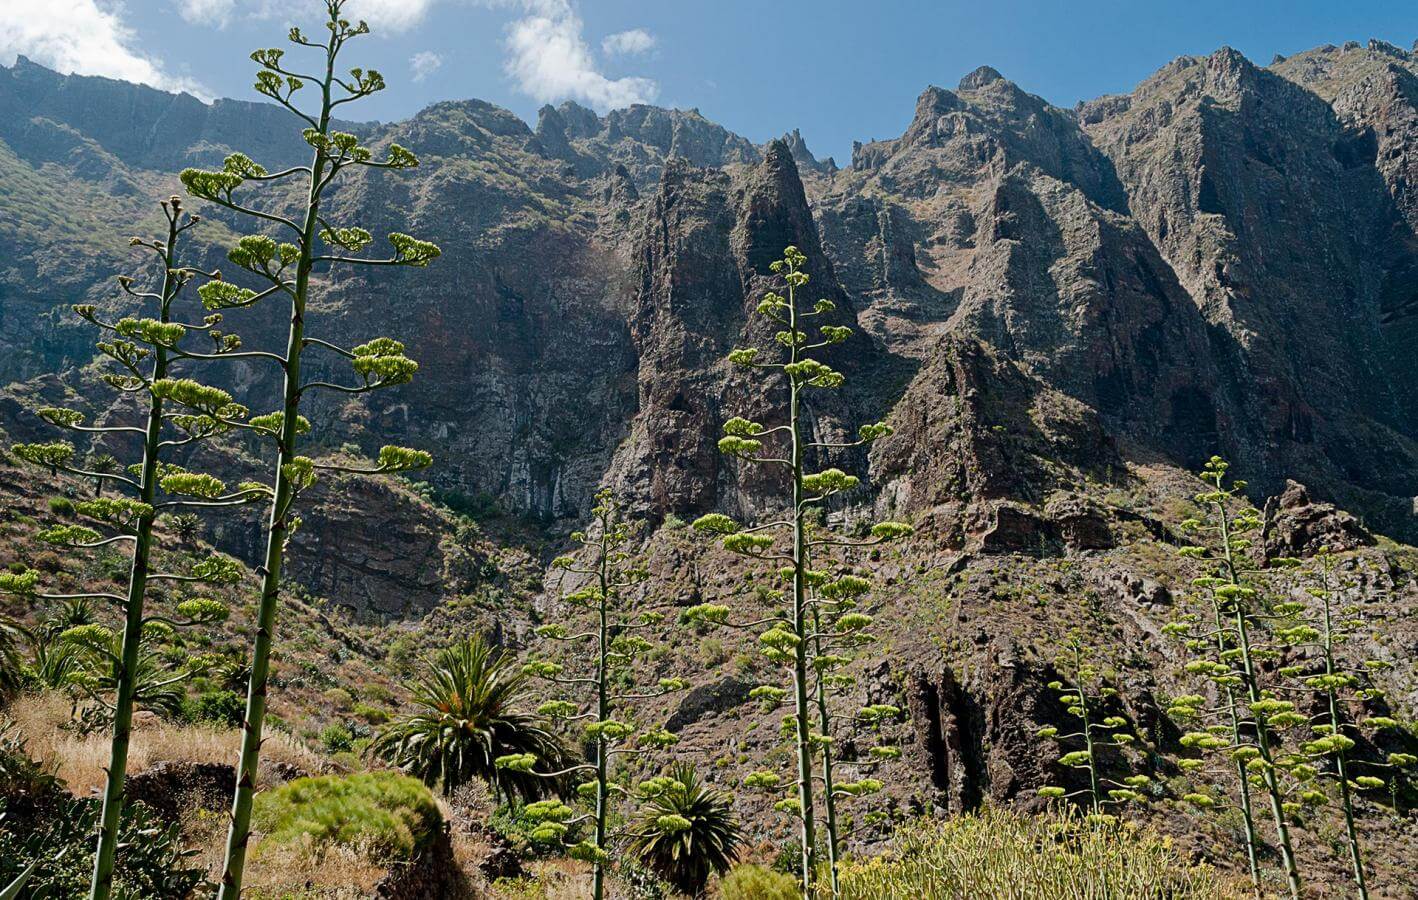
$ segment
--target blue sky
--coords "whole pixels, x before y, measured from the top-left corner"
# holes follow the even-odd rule
[[[570,98],[602,110],[636,100],[699,110],[706,116],[758,142],[799,127],[812,150],[845,163],[852,141],[897,136],[909,121],[916,95],[929,83],[951,88],[968,71],[987,63],[1028,90],[1060,105],[1127,89],[1176,55],[1207,53],[1227,43],[1259,62],[1324,43],[1378,37],[1407,49],[1418,36],[1418,3],[1250,0],[1170,2],[1044,2],[1037,0],[918,2],[785,2],[646,0],[350,0],[377,30],[351,53],[351,63],[381,69],[391,89],[362,105],[360,118],[396,119],[437,100],[476,97],[508,107],[531,122],[540,104]],[[20,53],[64,71],[111,75],[210,96],[252,98],[250,48],[281,45],[288,23],[314,23],[321,4],[308,0],[0,0],[0,64]]]

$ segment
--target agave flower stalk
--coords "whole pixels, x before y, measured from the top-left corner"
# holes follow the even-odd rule
[[[1082,742],[1082,749],[1067,750],[1058,758],[1061,766],[1087,771],[1089,780],[1088,787],[1070,792],[1061,787],[1051,786],[1040,789],[1040,796],[1059,799],[1077,797],[1086,797],[1090,820],[1107,823],[1116,821],[1109,809],[1146,800],[1142,792],[1153,780],[1145,774],[1130,775],[1120,780],[1110,778],[1102,772],[1100,753],[1110,748],[1117,750],[1134,745],[1138,740],[1123,716],[1103,715],[1104,700],[1117,692],[1101,682],[1098,669],[1086,660],[1086,653],[1080,638],[1072,636],[1061,659],[1067,681],[1055,680],[1048,685],[1081,725],[1079,731],[1063,733],[1051,725],[1039,730],[1038,736],[1056,741],[1061,747]]]
[[[1249,804],[1246,782],[1258,783],[1268,797],[1289,893],[1298,900],[1302,887],[1288,825],[1292,810],[1280,774],[1302,764],[1299,758],[1279,750],[1280,733],[1305,721],[1292,702],[1281,700],[1262,687],[1257,662],[1263,656],[1275,656],[1274,651],[1258,645],[1253,630],[1263,617],[1258,590],[1250,583],[1253,566],[1245,556],[1252,542],[1244,535],[1261,527],[1259,511],[1247,506],[1234,515],[1231,511],[1246,483],[1227,480],[1228,463],[1214,456],[1200,474],[1208,489],[1197,494],[1194,500],[1206,517],[1184,521],[1184,529],[1209,534],[1214,544],[1183,547],[1179,552],[1185,557],[1206,562],[1212,573],[1192,580],[1195,586],[1208,592],[1217,611],[1217,629],[1210,635],[1193,635],[1187,645],[1197,650],[1216,640],[1217,659],[1194,659],[1186,665],[1187,671],[1205,676],[1227,693],[1231,719],[1229,729],[1224,725],[1185,734],[1182,744],[1202,750],[1227,752],[1238,765],[1243,803]],[[1180,719],[1203,715],[1201,696],[1174,699],[1169,712]],[[1170,633],[1187,636],[1196,620],[1183,618],[1166,626]],[[1208,795],[1193,793],[1186,798],[1199,805],[1209,805]],[[1248,833],[1248,853],[1253,849],[1254,834]]]
[[[1317,558],[1317,571],[1304,591],[1313,601],[1309,605],[1297,602],[1279,605],[1275,611],[1282,622],[1276,636],[1289,646],[1310,648],[1319,657],[1320,671],[1303,665],[1286,666],[1279,673],[1296,681],[1295,691],[1319,698],[1321,710],[1309,719],[1314,738],[1302,744],[1301,750],[1315,764],[1296,767],[1307,784],[1330,780],[1337,785],[1352,876],[1360,900],[1369,898],[1369,885],[1356,821],[1355,796],[1365,791],[1392,790],[1397,778],[1418,759],[1402,752],[1390,753],[1383,762],[1356,756],[1357,737],[1369,732],[1401,728],[1397,721],[1384,715],[1353,722],[1342,711],[1349,701],[1373,701],[1384,696],[1372,680],[1373,674],[1389,667],[1387,663],[1374,659],[1363,660],[1360,666],[1347,665],[1338,649],[1366,626],[1358,605],[1336,607],[1344,587],[1337,582],[1338,560],[1324,548]],[[1326,793],[1313,786],[1301,791],[1300,799],[1315,806],[1327,803]],[[1301,566],[1297,558],[1272,561],[1292,570]]]
[[[787,384],[786,422],[772,428],[737,416],[725,421],[719,450],[747,464],[768,466],[786,474],[789,488],[782,502],[786,512],[777,519],[747,527],[720,513],[705,515],[693,524],[698,531],[720,535],[724,548],[743,557],[773,564],[785,584],[786,613],[748,622],[731,622],[729,607],[708,602],[685,611],[686,620],[744,628],[768,627],[757,639],[764,655],[790,672],[790,688],[762,685],[752,695],[775,707],[791,692],[791,714],[783,721],[796,755],[796,778],[786,784],[796,795],[779,801],[775,807],[798,818],[804,893],[811,895],[816,886],[818,777],[815,760],[832,741],[832,718],[824,715],[811,680],[851,661],[841,650],[866,640],[872,617],[845,609],[870,589],[870,582],[851,574],[834,578],[810,567],[811,555],[829,548],[863,547],[910,535],[909,525],[886,521],[873,526],[870,538],[857,540],[823,530],[815,533],[810,522],[826,502],[857,487],[858,479],[834,467],[812,473],[808,458],[829,451],[861,446],[891,432],[882,422],[861,427],[856,440],[841,442],[812,440],[804,408],[810,391],[839,389],[845,376],[811,354],[847,340],[852,330],[844,325],[821,324],[815,339],[804,330],[836,309],[831,300],[821,299],[807,309],[798,298],[809,280],[805,255],[791,245],[769,268],[785,291],[768,290],[756,312],[782,329],[774,337],[783,354],[777,362],[760,358],[759,348],[734,349],[729,355],[730,362]],[[784,786],[780,774],[756,771],[746,782],[747,786],[773,790]],[[865,779],[851,784],[833,783],[834,797],[878,789],[881,783]],[[862,712],[864,720],[899,715],[899,710],[882,704]],[[828,838],[836,846],[837,834]]]
[[[131,549],[127,592],[123,596],[105,592],[47,593],[37,590],[38,573],[24,572],[0,575],[0,592],[23,593],[42,599],[74,601],[105,600],[122,607],[124,627],[115,647],[108,632],[93,654],[112,674],[101,683],[115,692],[111,704],[95,689],[90,697],[104,708],[113,729],[89,896],[95,900],[111,897],[133,715],[143,660],[142,645],[145,631],[158,620],[167,626],[213,623],[226,617],[226,608],[215,601],[195,597],[180,604],[177,618],[150,616],[145,610],[149,585],[156,582],[233,583],[241,578],[241,568],[227,557],[210,557],[186,573],[152,571],[155,523],[160,512],[184,508],[238,505],[262,499],[262,488],[246,484],[232,491],[211,475],[188,471],[166,460],[176,449],[224,432],[246,412],[224,391],[172,376],[171,368],[190,353],[184,347],[192,336],[211,338],[217,351],[232,347],[235,338],[217,330],[221,315],[208,316],[200,325],[179,322],[173,307],[187,284],[206,273],[179,263],[178,246],[185,232],[200,221],[183,210],[179,197],[161,203],[167,225],[166,234],[158,240],[132,239],[131,245],[153,254],[162,272],[158,291],[136,290],[130,276],[118,279],[123,291],[154,309],[154,317],[106,321],[93,306],[75,306],[77,315],[112,336],[97,343],[99,351],[117,364],[117,372],[104,375],[104,381],[117,391],[145,401],[144,424],[87,425],[82,411],[47,406],[36,412],[49,423],[74,433],[140,444],[135,460],[125,473],[112,463],[86,469],[75,460],[75,448],[67,442],[15,445],[15,456],[34,464],[118,487],[121,495],[110,497],[97,490],[93,498],[76,504],[77,513],[108,530],[107,534],[85,524],[62,524],[43,529],[37,537],[45,543],[77,550],[127,544]]]
[[[536,630],[543,639],[571,646],[589,646],[592,665],[571,671],[550,659],[528,663],[523,671],[556,684],[563,695],[540,706],[539,713],[568,722],[583,722],[594,749],[593,762],[546,773],[553,778],[582,772],[592,777],[578,786],[577,793],[592,809],[582,816],[566,816],[567,806],[551,803],[527,807],[533,817],[542,820],[538,830],[546,838],[562,838],[575,823],[592,821],[594,836],[571,847],[572,856],[593,862],[593,898],[602,900],[611,844],[619,837],[608,827],[614,800],[629,793],[612,779],[611,762],[624,755],[645,754],[675,745],[679,738],[662,727],[641,730],[634,722],[635,704],[688,688],[685,678],[663,677],[653,686],[640,684],[633,664],[656,646],[642,635],[649,629],[663,628],[665,613],[635,601],[630,592],[649,578],[647,569],[626,549],[636,530],[608,489],[598,493],[591,529],[571,535],[590,558],[582,564],[573,556],[558,556],[552,566],[589,582],[563,598],[569,605],[594,617],[594,628],[574,634],[561,624],[544,625]],[[550,761],[517,756],[504,761],[507,766],[538,774],[532,766]]]
[[[375,463],[364,467],[319,463],[299,453],[300,438],[311,426],[300,413],[303,399],[316,391],[352,396],[409,382],[418,368],[399,342],[383,336],[349,349],[309,334],[308,312],[314,266],[424,267],[441,253],[435,245],[398,232],[388,235],[392,253],[385,258],[360,255],[373,241],[366,228],[330,222],[323,206],[324,196],[342,174],[356,168],[407,169],[418,165],[414,154],[394,143],[380,160],[353,135],[332,128],[334,110],[384,89],[384,78],[376,71],[357,68],[337,74],[337,60],[348,42],[370,31],[364,22],[352,23],[341,13],[346,0],[326,0],[325,39],[309,40],[299,28],[291,28],[289,41],[317,57],[316,74],[307,74],[286,63],[282,49],[258,49],[251,57],[260,66],[255,89],[292,113],[305,127],[302,136],[313,152],[310,164],[272,173],[242,153],[230,154],[220,171],[185,170],[180,177],[190,194],[275,230],[285,243],[263,233],[243,236],[229,252],[228,259],[264,287],[259,291],[226,281],[203,285],[202,298],[211,309],[244,308],[282,301],[290,323],[284,353],[251,351],[240,355],[277,366],[283,379],[282,405],[276,412],[254,418],[245,426],[276,443],[276,453],[261,584],[240,755],[219,898],[235,900],[240,896],[267,702],[267,687],[281,580],[288,543],[299,520],[293,512],[300,495],[312,486],[320,470],[373,474],[400,472],[431,465],[428,453],[396,446],[383,447]],[[247,188],[292,180],[304,180],[304,201],[296,218],[289,218],[248,202]],[[330,352],[350,363],[354,382],[304,380],[301,367],[306,350]],[[314,85],[318,98],[307,110],[296,97],[307,85]]]

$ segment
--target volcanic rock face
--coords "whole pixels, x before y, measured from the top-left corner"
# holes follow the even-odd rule
[[[1218,364],[1230,368],[1240,401],[1228,409],[1215,405],[1225,447],[1273,491],[1282,473],[1313,472],[1345,500],[1363,494],[1412,495],[1412,446],[1411,392],[1405,383],[1411,360],[1386,352],[1398,301],[1390,295],[1412,262],[1409,230],[1366,142],[1322,98],[1226,49],[1206,58],[1177,60],[1142,85],[1125,103],[1103,103],[1080,110],[1087,132],[1114,159],[1134,216],[1155,243],[1207,321]]]
[[[821,436],[846,436],[860,423],[885,418],[899,430],[866,456],[836,461],[869,467],[869,488],[853,504],[933,515],[951,542],[992,529],[1000,502],[1039,506],[1080,477],[1108,482],[1139,461],[1192,468],[1216,451],[1236,459],[1260,495],[1277,492],[1289,475],[1395,535],[1414,534],[1412,495],[1418,494],[1418,411],[1412,343],[1418,285],[1414,160],[1418,158],[1418,64],[1406,53],[1378,43],[1368,48],[1320,48],[1261,70],[1231,50],[1171,62],[1132,93],[1059,110],[984,67],[950,90],[927,88],[901,137],[857,147],[848,170],[815,160],[798,134],[760,148],[691,112],[639,106],[602,116],[571,103],[542,109],[535,127],[479,100],[436,104],[402,124],[357,126],[375,147],[398,139],[425,161],[415,177],[353,180],[332,198],[333,216],[427,235],[445,250],[428,277],[380,271],[323,278],[314,327],[341,342],[387,333],[404,339],[423,367],[415,385],[350,404],[313,405],[312,417],[368,451],[386,439],[434,448],[433,482],[445,494],[548,520],[576,520],[599,484],[621,486],[650,517],[756,508],[768,475],[736,471],[713,447],[720,421],[735,413],[770,418],[781,399],[722,363],[728,348],[771,338],[749,313],[767,284],[767,265],[790,242],[809,254],[810,294],[835,300],[841,321],[861,330],[831,361],[849,374],[849,389],[808,409]],[[10,261],[0,279],[0,379],[18,382],[87,362],[90,335],[66,323],[63,306],[82,299],[114,303],[103,288],[121,236],[145,215],[147,196],[172,191],[172,170],[240,147],[272,165],[303,156],[296,134],[272,107],[228,101],[213,105],[101,79],[62,77],[24,60],[0,75],[0,186],[24,200],[3,236]],[[231,380],[259,401],[276,387],[269,373],[234,366]],[[231,317],[252,347],[280,341],[277,327]],[[1080,519],[1069,526],[1073,545],[1107,544],[1106,533]],[[196,230],[202,262],[220,264],[217,236]],[[63,211],[81,198],[89,221],[82,241]],[[308,575],[333,590],[347,577],[331,571]],[[1039,508],[1055,539],[1064,527]]]

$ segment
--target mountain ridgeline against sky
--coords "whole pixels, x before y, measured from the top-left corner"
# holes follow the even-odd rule
[[[901,137],[856,146],[848,167],[814,158],[796,132],[761,147],[690,111],[637,106],[600,116],[571,102],[542,109],[535,126],[480,100],[438,103],[405,122],[352,125],[376,150],[397,140],[425,161],[420,179],[354,179],[331,196],[333,211],[383,230],[416,230],[444,248],[437,275],[317,273],[342,341],[398,332],[424,368],[415,386],[351,406],[312,407],[356,444],[370,431],[438,451],[429,477],[445,494],[494,500],[502,509],[555,520],[583,516],[598,485],[612,484],[652,517],[752,508],[761,501],[715,451],[721,421],[743,411],[724,353],[756,335],[751,315],[770,263],[790,243],[807,254],[814,287],[859,334],[833,351],[853,388],[811,412],[822,435],[881,417],[897,429],[861,459],[877,511],[935,519],[948,539],[963,542],[994,503],[1042,504],[1053,491],[1082,480],[1121,481],[1136,466],[1194,467],[1215,452],[1234,460],[1261,500],[1293,478],[1397,537],[1418,538],[1418,82],[1418,57],[1382,42],[1315,49],[1261,68],[1230,49],[1172,61],[1131,92],[1060,110],[983,67],[950,90],[927,87]],[[59,75],[22,58],[0,74],[0,382],[0,425],[19,440],[36,432],[17,397],[62,389],[49,372],[77,379],[93,354],[88,333],[65,314],[73,302],[115,303],[109,281],[130,231],[149,217],[152,197],[175,193],[178,169],[213,164],[238,147],[274,170],[306,154],[277,107],[224,99],[213,104],[107,79]],[[236,222],[206,209],[207,225],[193,232],[214,268]],[[273,396],[264,374],[232,364],[232,382]],[[232,317],[250,346],[281,339]]]

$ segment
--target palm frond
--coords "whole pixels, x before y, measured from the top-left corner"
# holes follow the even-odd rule
[[[538,757],[540,771],[563,769],[568,754],[557,736],[543,728],[540,718],[523,709],[529,680],[516,665],[513,656],[477,635],[440,652],[419,679],[413,697],[418,710],[385,726],[371,746],[371,752],[446,794],[474,779],[482,779],[508,799],[538,799],[554,792],[560,785],[559,779],[548,779],[529,772],[516,772],[498,768],[494,762],[501,756],[531,753]]]

